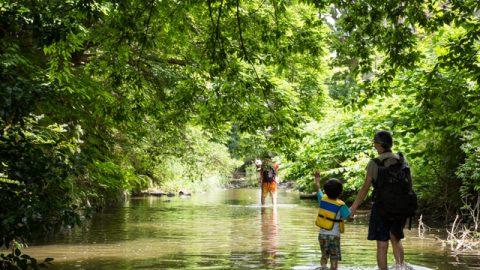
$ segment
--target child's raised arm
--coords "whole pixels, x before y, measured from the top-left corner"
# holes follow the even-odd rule
[[[314,173],[315,183],[317,188],[317,192],[320,191],[320,179],[321,181],[320,175],[320,171],[318,170],[317,169]]]

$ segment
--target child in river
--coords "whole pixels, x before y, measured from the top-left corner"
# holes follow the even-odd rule
[[[338,261],[341,261],[340,234],[344,232],[344,220],[349,219],[351,214],[349,209],[342,200],[338,199],[343,189],[342,183],[338,180],[333,178],[328,180],[324,185],[323,188],[326,194],[323,194],[320,188],[320,172],[316,171],[314,175],[317,189],[317,196],[319,204],[319,210],[316,222],[316,225],[320,227],[318,238],[322,254],[321,259],[321,269],[328,269],[327,266],[328,260],[330,260],[330,269],[334,270],[338,268]]]

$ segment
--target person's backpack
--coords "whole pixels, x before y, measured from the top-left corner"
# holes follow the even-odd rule
[[[379,215],[390,220],[394,220],[410,218],[410,225],[412,217],[414,217],[417,209],[417,197],[412,188],[410,169],[404,159],[402,154],[398,153],[400,158],[393,164],[386,166],[384,164],[387,159],[382,160],[374,159],[372,160],[378,165],[378,175],[373,184],[375,189],[374,200],[375,204],[377,207]]]
[[[262,171],[263,181],[264,182],[269,183],[275,181],[276,176],[276,172],[273,166],[265,166]]]

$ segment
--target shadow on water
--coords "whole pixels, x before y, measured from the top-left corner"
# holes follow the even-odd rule
[[[317,238],[318,229],[313,225],[316,214],[316,202],[299,201],[297,193],[279,192],[279,204],[276,208],[259,206],[259,190],[247,189],[219,191],[185,198],[133,198],[122,207],[108,210],[95,216],[87,226],[42,242],[28,248],[26,252],[38,257],[55,257],[55,263],[52,269],[236,269],[314,269],[319,266],[320,253]],[[480,260],[478,255],[455,257],[430,235],[422,239],[418,238],[415,230],[405,232],[407,237],[404,242],[407,262],[419,269],[480,269]],[[366,241],[367,228],[365,217],[347,225],[346,233],[342,237],[342,256],[341,269],[375,269],[375,242]],[[391,254],[388,262],[393,263]]]

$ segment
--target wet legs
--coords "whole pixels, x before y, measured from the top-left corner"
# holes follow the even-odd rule
[[[377,241],[377,262],[379,269],[384,270],[388,270],[387,259],[388,245],[388,241]],[[401,239],[397,239],[394,235],[390,233],[390,241],[392,245],[393,252],[395,259],[396,264],[399,265],[403,265],[404,263],[404,251],[403,246],[401,242]]]
[[[380,270],[388,270],[387,263],[387,257],[388,245],[388,241],[377,241],[377,264]]]
[[[401,239],[397,239],[393,234],[390,234],[390,239],[392,246],[394,257],[397,265],[403,265],[404,263],[404,251],[403,246],[401,242]]]
[[[271,200],[273,206],[276,206],[277,202],[277,191],[266,191],[262,189],[261,196],[261,203],[263,207],[265,205],[265,201],[268,194],[270,194]]]

